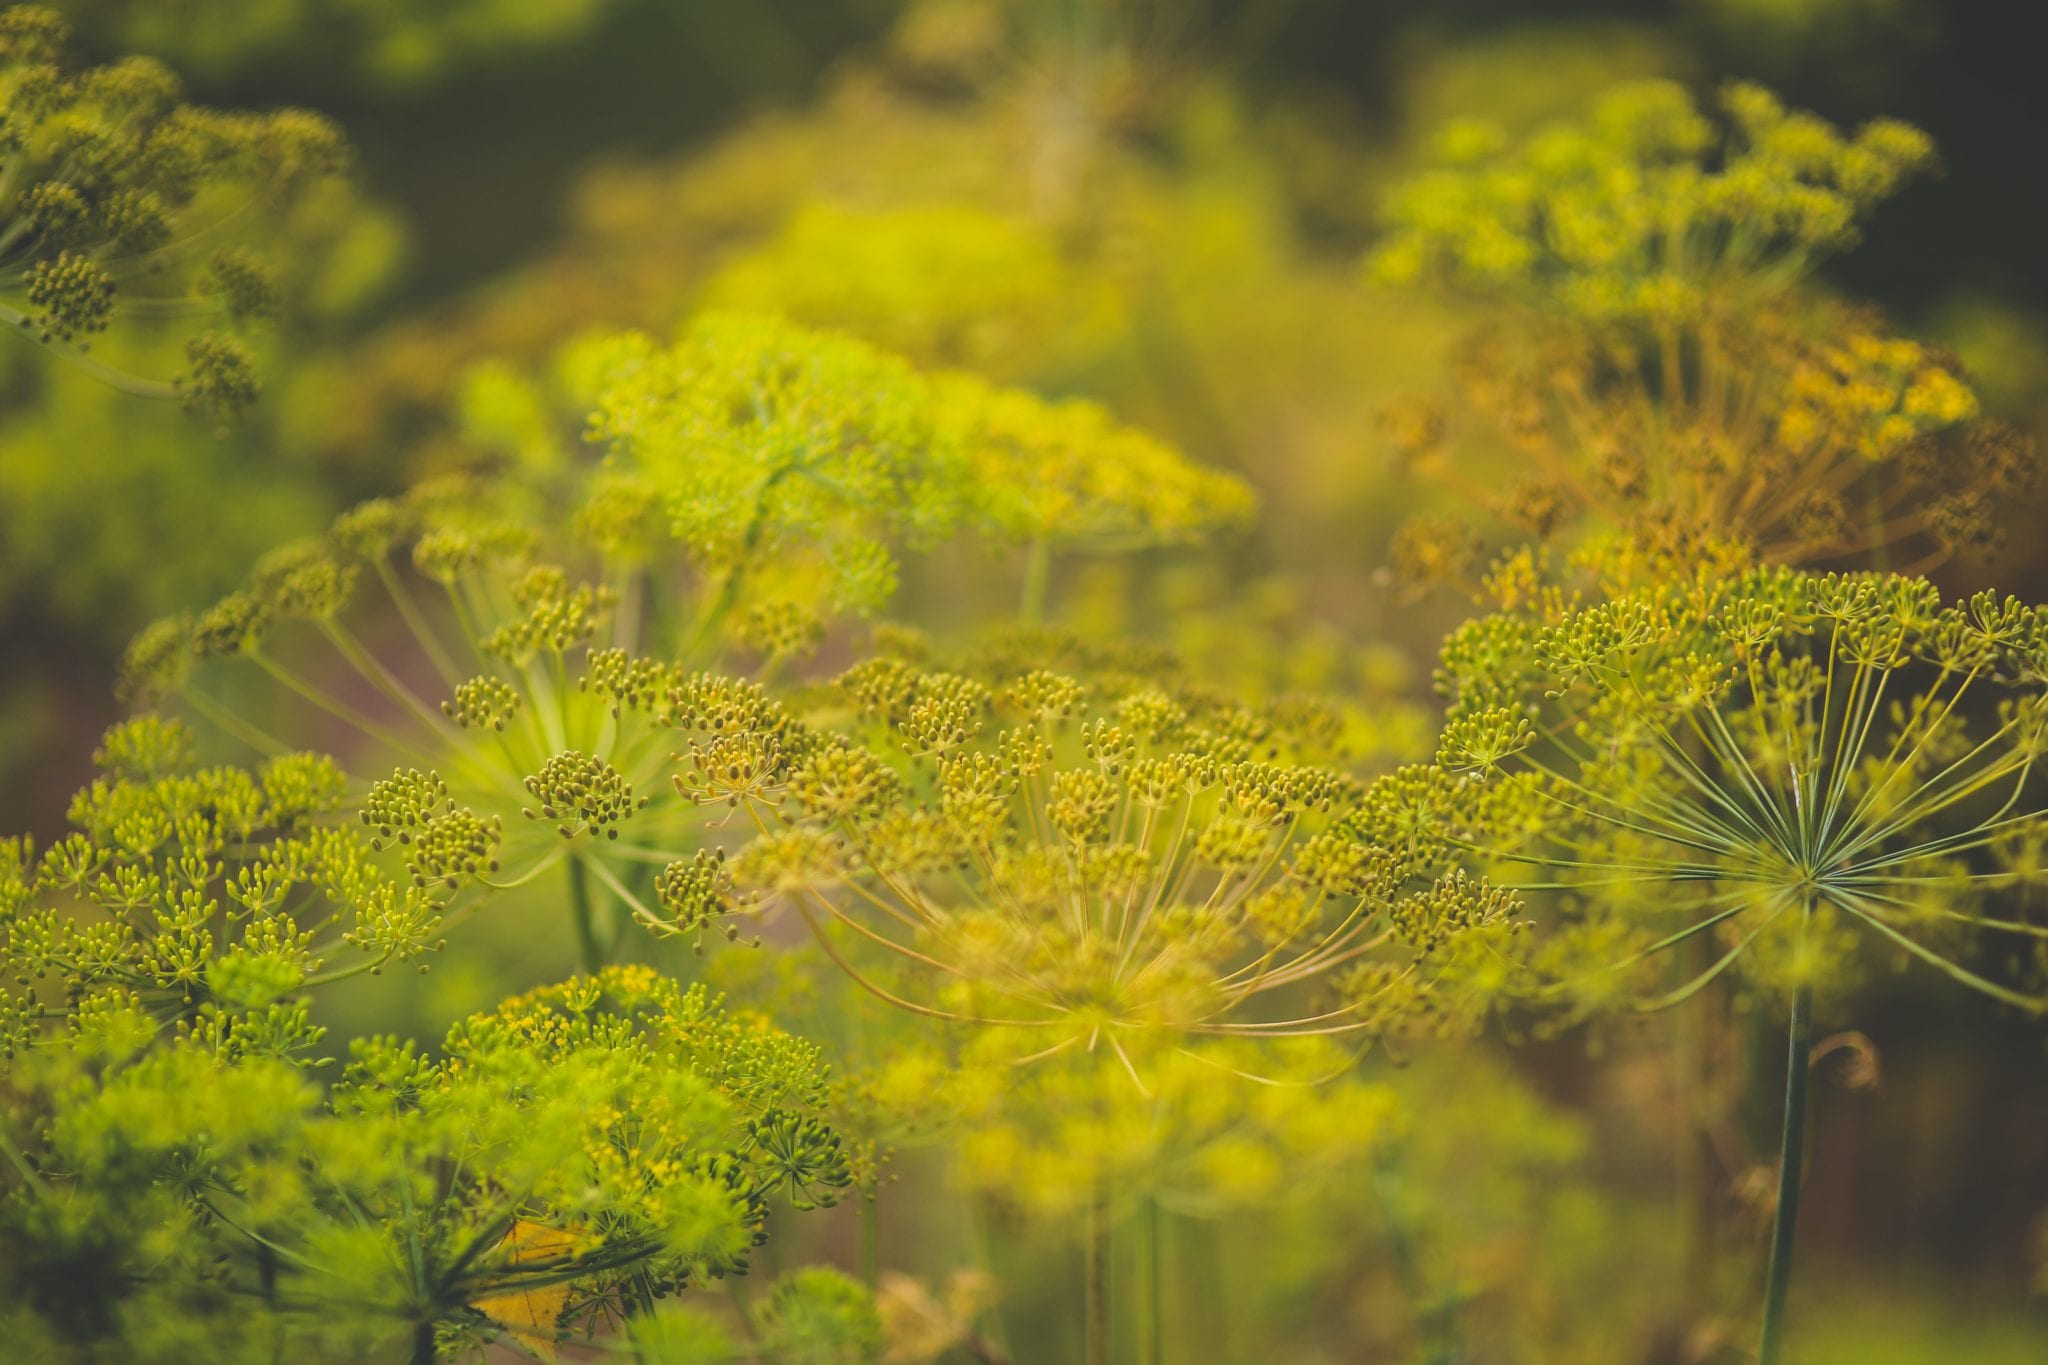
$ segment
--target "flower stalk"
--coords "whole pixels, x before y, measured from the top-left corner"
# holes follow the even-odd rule
[[[1780,1152],[1781,1163],[1759,1352],[1760,1365],[1778,1365],[1782,1353],[1786,1302],[1791,1278],[1794,1238],[1802,1184],[1810,1070],[1812,990],[1810,986],[1801,986],[1793,997],[1788,1032],[1786,1093]]]

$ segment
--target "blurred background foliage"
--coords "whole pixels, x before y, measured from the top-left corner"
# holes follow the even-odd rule
[[[265,548],[320,528],[348,502],[575,442],[576,407],[551,395],[577,337],[635,328],[667,340],[700,308],[757,310],[844,329],[930,368],[956,368],[1058,397],[1084,397],[1256,487],[1264,514],[1217,555],[1061,565],[1051,589],[1072,624],[1166,636],[1208,681],[1264,691],[1343,689],[1373,714],[1368,753],[1385,765],[1427,753],[1433,651],[1462,604],[1411,597],[1386,569],[1399,526],[1454,499],[1404,470],[1385,413],[1438,381],[1481,312],[1458,298],[1364,280],[1389,187],[1429,164],[1445,124],[1478,116],[1519,138],[1629,78],[1758,79],[1841,126],[1894,115],[1932,134],[1940,166],[1874,213],[1859,245],[1825,264],[1820,283],[1955,355],[1987,413],[2038,435],[2048,421],[2048,183],[2032,131],[2048,124],[2048,90],[2033,71],[2048,20],[1994,0],[1672,0],[1668,3],[1348,0],[761,0],[72,0],[62,6],[90,57],[150,54],[184,75],[190,99],[225,108],[303,105],[333,118],[355,146],[356,172],[301,202],[269,242],[283,304],[252,339],[267,390],[247,416],[221,430],[12,344],[0,364],[0,825],[53,835],[113,707],[112,660],[142,623],[226,591]],[[1165,1359],[1559,1361],[1740,1359],[1741,1326],[1678,1329],[1670,1286],[1686,1276],[1667,1188],[1681,1102],[1646,1059],[1668,1045],[1650,1025],[1508,1049],[1486,1041],[1439,1047],[1375,1078],[1401,1096],[1409,1125],[1357,1144],[1345,1172],[1230,1213],[1176,1208]],[[1970,1001],[1934,1014],[1902,979],[1864,1013],[1880,1088],[1821,1087],[1819,1140],[1851,1154],[1816,1173],[1807,1219],[1815,1273],[1800,1361],[2041,1360],[2048,1318],[2028,1291],[2037,1219],[2048,1204],[2048,1070],[2037,1035]],[[1031,1335],[1074,1290],[1059,1246],[973,1182],[951,1194],[912,1117],[894,1134],[900,1179],[874,1214],[902,1360],[938,1359],[986,1336],[1021,1360],[1062,1358],[1071,1345]],[[901,1037],[804,950],[714,954],[706,971],[858,1063],[897,1048]],[[362,993],[356,1018],[428,1033],[545,975],[567,932],[547,914],[490,953]],[[1725,1236],[1755,1241],[1770,1115],[1733,1111],[1717,1155]],[[2048,564],[2034,507],[2013,508],[1997,555],[1944,568],[1945,585],[2048,597]],[[965,552],[908,572],[897,614],[958,622],[986,606],[983,563]],[[852,1252],[862,1232],[851,1207],[764,1253],[769,1268]],[[183,336],[139,327],[94,351],[112,364],[163,369]],[[1735,1020],[1725,1045],[1767,1054],[1772,1042]]]

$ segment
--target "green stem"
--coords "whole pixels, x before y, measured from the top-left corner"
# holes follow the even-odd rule
[[[34,318],[12,306],[0,305],[0,325],[40,348],[50,352],[104,383],[126,393],[154,399],[171,399],[179,397],[179,390],[172,384],[148,379],[111,366],[91,357],[70,344],[42,341],[35,333]]]
[[[641,893],[647,889],[645,883],[648,875],[653,874],[653,867],[641,864],[629,870],[627,881],[631,883],[623,888],[631,894],[630,900],[627,896],[616,897],[612,900],[609,932],[612,955],[620,954],[629,942],[629,934],[635,923],[635,906],[642,903]]]
[[[793,464],[784,464],[766,477],[757,489],[749,523],[742,539],[741,550],[726,574],[715,597],[707,601],[697,614],[688,632],[684,660],[697,660],[708,644],[714,643],[717,629],[738,602],[743,577],[757,554],[765,537],[767,503],[772,490],[798,468]]]
[[[1163,1365],[1163,1285],[1161,1244],[1162,1240],[1162,1213],[1157,1198],[1147,1198],[1143,1227],[1143,1250],[1145,1269],[1145,1360],[1148,1365]]]
[[[1782,1348],[1784,1312],[1790,1280],[1794,1238],[1802,1178],[1811,1042],[1811,986],[1801,985],[1793,998],[1788,1036],[1786,1096],[1781,1142],[1781,1165],[1758,1365],[1778,1365]]]
[[[25,1182],[39,1194],[47,1193],[47,1187],[41,1176],[27,1158],[26,1154],[11,1141],[4,1133],[0,1133],[0,1150],[22,1176]]]
[[[1420,1359],[1430,1365],[1447,1365],[1461,1357],[1457,1342],[1456,1301],[1452,1294],[1433,1292],[1424,1268],[1392,1153],[1381,1153],[1372,1164],[1372,1184],[1385,1220],[1390,1257],[1398,1282],[1408,1298],[1414,1315]]]
[[[1707,1143],[1709,1085],[1707,1075],[1711,1022],[1703,1016],[1709,1001],[1674,1011],[1678,1106],[1675,1160],[1681,1254],[1681,1311],[1687,1323],[1696,1322],[1706,1313],[1711,1298],[1713,1229],[1711,1220],[1712,1180]],[[1707,944],[1703,938],[1690,945],[1688,972],[1695,970]]]
[[[423,1320],[415,1325],[413,1332],[413,1347],[410,1365],[435,1365],[437,1358],[437,1349],[435,1323],[430,1320]]]
[[[862,1282],[872,1291],[878,1282],[880,1251],[879,1211],[875,1186],[871,1184],[861,1191],[858,1209],[860,1220],[859,1269]]]
[[[1014,1243],[997,1224],[999,1211],[993,1200],[986,1195],[969,1200],[967,1207],[970,1238],[975,1261],[995,1285],[1007,1285],[1010,1266],[1006,1260],[998,1260],[998,1249],[1013,1247]],[[1006,1358],[1012,1355],[1012,1338],[1007,1317],[1011,1295],[999,1294],[989,1314],[992,1335],[1000,1355]]]
[[[597,940],[588,882],[588,870],[580,856],[572,856],[569,862],[569,882],[572,918],[585,970],[594,975],[606,965],[608,955]]]
[[[1085,1359],[1088,1365],[1108,1365],[1110,1353],[1109,1256],[1109,1221],[1105,1195],[1098,1192],[1088,1206],[1085,1229]]]
[[[1032,541],[1028,549],[1018,614],[1021,624],[1036,625],[1043,620],[1049,589],[1052,554],[1049,537],[1041,535]]]
[[[753,1310],[740,1276],[728,1276],[722,1282],[734,1307],[736,1318],[740,1325],[747,1344],[752,1349],[746,1354],[749,1359],[758,1359],[763,1344],[760,1329],[755,1320]]]
[[[1883,523],[1883,509],[1877,481],[1872,480],[1867,484],[1866,499],[1866,513],[1869,523],[1867,532],[1871,541],[1871,568],[1879,572],[1887,572],[1890,568],[1890,546],[1878,538],[1878,529]]]
[[[448,688],[452,691],[463,679],[463,675],[443,648],[436,634],[429,625],[414,595],[398,575],[385,553],[371,557],[373,568],[404,623]]]

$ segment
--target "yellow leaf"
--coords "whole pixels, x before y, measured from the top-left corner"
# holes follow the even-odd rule
[[[513,1338],[550,1365],[558,1359],[554,1343],[557,1323],[570,1291],[565,1281],[478,1299],[472,1306],[506,1327]],[[509,1266],[551,1261],[573,1252],[576,1241],[566,1231],[517,1219],[497,1249],[506,1253]]]

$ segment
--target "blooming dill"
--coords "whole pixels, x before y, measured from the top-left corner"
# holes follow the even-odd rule
[[[619,969],[534,992],[456,1025],[435,1057],[388,1037],[357,1040],[325,1096],[311,1082],[307,1063],[334,1059],[215,1049],[203,1031],[162,1032],[130,990],[91,984],[64,1026],[38,1036],[6,1071],[0,1139],[22,1179],[0,1209],[10,1235],[0,1274],[9,1285],[9,1324],[30,1352],[131,1351],[167,1357],[233,1323],[256,1359],[285,1347],[333,1357],[408,1350],[416,1365],[508,1337],[537,1352],[656,1311],[657,1302],[706,1279],[744,1272],[774,1210],[830,1205],[850,1179],[840,1140],[818,1111],[827,1081],[815,1048],[643,969]]]
[[[1857,221],[1933,156],[1919,131],[1881,119],[1848,136],[1750,84],[1723,90],[1724,132],[1677,85],[1647,82],[1606,94],[1581,121],[1551,126],[1512,150],[1472,127],[1445,136],[1444,165],[1397,191],[1370,268],[1382,279],[1429,280],[1484,300],[1502,320],[1467,342],[1457,362],[1457,401],[1417,400],[1389,410],[1385,432],[1404,460],[1522,534],[1546,539],[1621,531],[1681,550],[1698,537],[1742,539],[1767,561],[1809,566],[1889,565],[1912,571],[1995,544],[1995,508],[2032,484],[2038,467],[2032,440],[1980,415],[1978,397],[1951,357],[1803,284],[1814,261],[1854,243]],[[1471,588],[1479,541],[1456,518],[1412,521],[1393,549],[1404,577]],[[1483,472],[1487,439],[1464,418],[1475,411],[1519,459],[1511,479]]]
[[[298,196],[347,169],[350,154],[338,129],[317,115],[295,109],[249,115],[186,104],[177,77],[153,59],[136,56],[89,68],[75,61],[67,23],[51,9],[22,5],[0,11],[0,114],[8,132],[0,149],[6,173],[0,208],[0,321],[111,384],[134,393],[179,398],[188,409],[219,422],[236,414],[258,395],[254,362],[233,331],[274,311],[279,289],[273,270],[252,248]],[[213,323],[185,341],[186,370],[172,382],[153,380],[87,354],[93,339],[118,322],[151,316],[198,317]]]
[[[573,356],[610,456],[598,466],[537,453],[497,475],[421,485],[403,500],[377,500],[344,513],[325,538],[283,546],[257,565],[244,586],[197,615],[162,622],[138,636],[127,661],[134,695],[166,695],[266,753],[286,746],[218,699],[212,680],[226,664],[252,665],[297,700],[349,725],[394,768],[357,781],[362,821],[423,888],[462,889],[469,902],[566,870],[586,965],[595,968],[618,947],[594,916],[598,900],[655,931],[698,937],[744,908],[703,839],[699,799],[729,799],[771,784],[822,743],[762,683],[734,673],[748,662],[763,680],[821,643],[827,618],[875,611],[894,591],[899,551],[963,529],[1005,543],[1089,534],[1090,518],[1064,534],[1039,513],[1014,519],[1038,444],[1057,442],[1067,464],[1049,484],[1055,513],[1103,501],[1102,524],[1125,545],[1183,536],[1242,511],[1248,495],[1091,409],[1065,409],[975,388],[970,400],[1003,416],[964,416],[959,386],[941,388],[891,356],[844,337],[757,317],[706,316],[666,352],[635,336],[584,346]],[[1146,456],[1147,485],[1094,492],[1090,480],[1133,448]],[[365,584],[407,636],[396,648],[353,624],[376,617],[355,599]]]
[[[869,992],[926,1018],[1014,1030],[1016,1057],[1029,1062],[1080,1048],[1146,1091],[1141,1058],[1211,1038],[1373,1035],[1425,1000],[1486,995],[1485,984],[1514,970],[1509,945],[1520,927],[1513,899],[1455,872],[1433,879],[1403,851],[1360,834],[1380,821],[1390,791],[1309,761],[1330,733],[1299,712],[1253,709],[1148,683],[1086,687],[1075,678],[1037,667],[993,683],[877,658],[839,679],[860,737],[826,741],[769,787],[704,793],[745,813],[760,836],[731,860],[739,885],[795,907],[839,965]],[[1316,986],[1334,987],[1336,1000],[1312,1001]]]
[[[2048,642],[2038,610],[1988,591],[1951,605],[1924,579],[1885,574],[1819,575],[1778,568],[1684,571],[1666,560],[1631,584],[1625,572],[1592,604],[1531,585],[1511,564],[1500,577],[1519,605],[1462,627],[1447,644],[1440,678],[1452,704],[1437,759],[1446,781],[1479,786],[1456,844],[1518,872],[1505,878],[1564,919],[1530,963],[1570,1012],[1680,1004],[1732,969],[1789,1005],[1788,1087],[1776,1227],[1764,1309],[1763,1358],[1779,1352],[1800,1183],[1811,1022],[1815,996],[1842,989],[1859,941],[1932,967],[1965,986],[2034,1015],[2048,1010],[2048,994],[1979,959],[2022,948],[2019,976],[2048,964],[2048,932],[2009,891],[2039,871],[2024,855],[2048,828],[2048,800],[2034,766],[2048,742]],[[1712,960],[1675,984],[1645,993],[1645,974],[1693,940],[1714,943]]]

